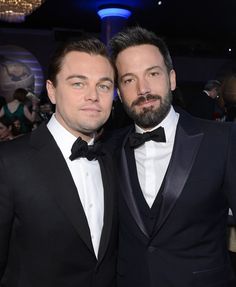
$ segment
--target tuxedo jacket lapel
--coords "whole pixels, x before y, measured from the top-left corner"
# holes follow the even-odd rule
[[[179,123],[178,124],[176,133],[175,142],[173,150],[172,155],[165,179],[165,183],[163,191],[163,200],[162,202],[158,220],[156,225],[155,232],[158,232],[168,217],[168,216],[174,207],[177,200],[181,194],[190,173],[203,137],[203,133],[201,131],[192,129],[190,130],[188,129],[188,125],[184,118],[183,120],[180,115]],[[191,121],[191,118],[188,118],[187,121]]]
[[[111,232],[113,219],[114,201],[114,191],[112,187],[115,184],[111,175],[111,168],[112,170],[111,160],[108,155],[105,154],[98,159],[99,161],[102,176],[104,192],[104,223],[102,232],[101,237],[99,249],[98,256],[99,263],[103,258],[108,245]]]
[[[51,193],[52,193],[57,203],[78,233],[80,237],[84,242],[92,253],[94,253],[90,235],[90,232],[85,214],[74,182],[70,172],[62,154],[56,143],[47,128],[43,125],[38,128],[32,135],[31,139],[31,143],[33,147],[39,149],[38,158],[37,160],[38,168],[46,170],[43,174],[46,175],[45,178],[42,178],[42,186],[45,181]]]
[[[128,160],[126,155],[125,146],[124,146],[127,141],[129,136],[133,129],[131,129],[127,135],[123,142],[123,145],[121,151],[121,157],[119,154],[119,159],[118,168],[119,172],[121,175],[122,180],[120,181],[122,185],[121,188],[125,200],[133,217],[136,222],[136,223],[142,232],[149,239],[149,235],[141,216],[140,212],[137,205],[136,201],[134,197],[133,190],[131,182],[131,175],[130,173]]]
[[[181,193],[188,178],[203,137],[203,133],[199,129],[195,129],[193,121],[189,116],[180,114],[179,122],[177,128],[174,147],[165,179],[165,185],[163,191],[163,199],[158,219],[156,225],[155,232],[158,232],[168,217]],[[122,185],[121,189],[126,202],[133,217],[142,232],[149,238],[148,233],[141,216],[138,207],[134,198],[131,181],[131,176],[128,162],[124,146],[128,139],[128,137],[133,130],[130,130],[123,142],[123,146],[121,151],[121,155],[119,161],[119,172],[121,173],[122,181]],[[188,124],[190,120],[191,124],[189,126]]]

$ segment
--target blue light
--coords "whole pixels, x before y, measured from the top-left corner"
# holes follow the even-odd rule
[[[127,19],[130,17],[131,13],[132,12],[128,10],[123,8],[105,8],[100,10],[99,9],[98,14],[100,17],[102,19],[106,17],[112,17],[110,16],[117,17],[121,17]]]

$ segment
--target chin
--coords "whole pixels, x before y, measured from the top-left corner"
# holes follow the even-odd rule
[[[91,134],[95,132],[101,128],[103,124],[98,124],[100,125],[89,126],[85,127],[80,131],[83,132],[85,134]]]

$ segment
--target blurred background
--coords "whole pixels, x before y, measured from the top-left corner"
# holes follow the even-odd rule
[[[51,52],[58,43],[72,37],[78,37],[85,32],[92,33],[107,42],[111,36],[126,26],[140,25],[155,32],[164,39],[169,47],[174,63],[177,74],[178,87],[188,103],[203,87],[208,80],[214,79],[221,80],[228,71],[234,70],[236,53],[236,22],[235,18],[236,0],[200,0],[196,1],[186,0],[109,0],[47,0],[43,1],[37,0],[0,0],[0,94],[10,101],[13,90],[22,86],[40,96],[45,95],[44,84],[46,76],[48,59]],[[114,8],[127,9],[130,15],[114,14]],[[113,9],[113,14],[98,15],[98,11],[105,8]],[[22,9],[26,9],[26,15],[22,14]],[[15,8],[13,2],[17,2]]]

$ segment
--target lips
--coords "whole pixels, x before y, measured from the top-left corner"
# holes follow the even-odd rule
[[[161,99],[161,97],[157,95],[155,95],[147,94],[149,95],[141,96],[135,100],[132,104],[132,106],[142,106],[149,105],[156,102],[156,101]]]
[[[156,102],[158,100],[154,99],[151,99],[153,100],[148,100],[140,102],[138,105],[139,106],[149,106]]]
[[[84,106],[86,107],[82,107],[81,110],[84,111],[99,112],[101,112],[101,109],[99,107],[93,106]]]

